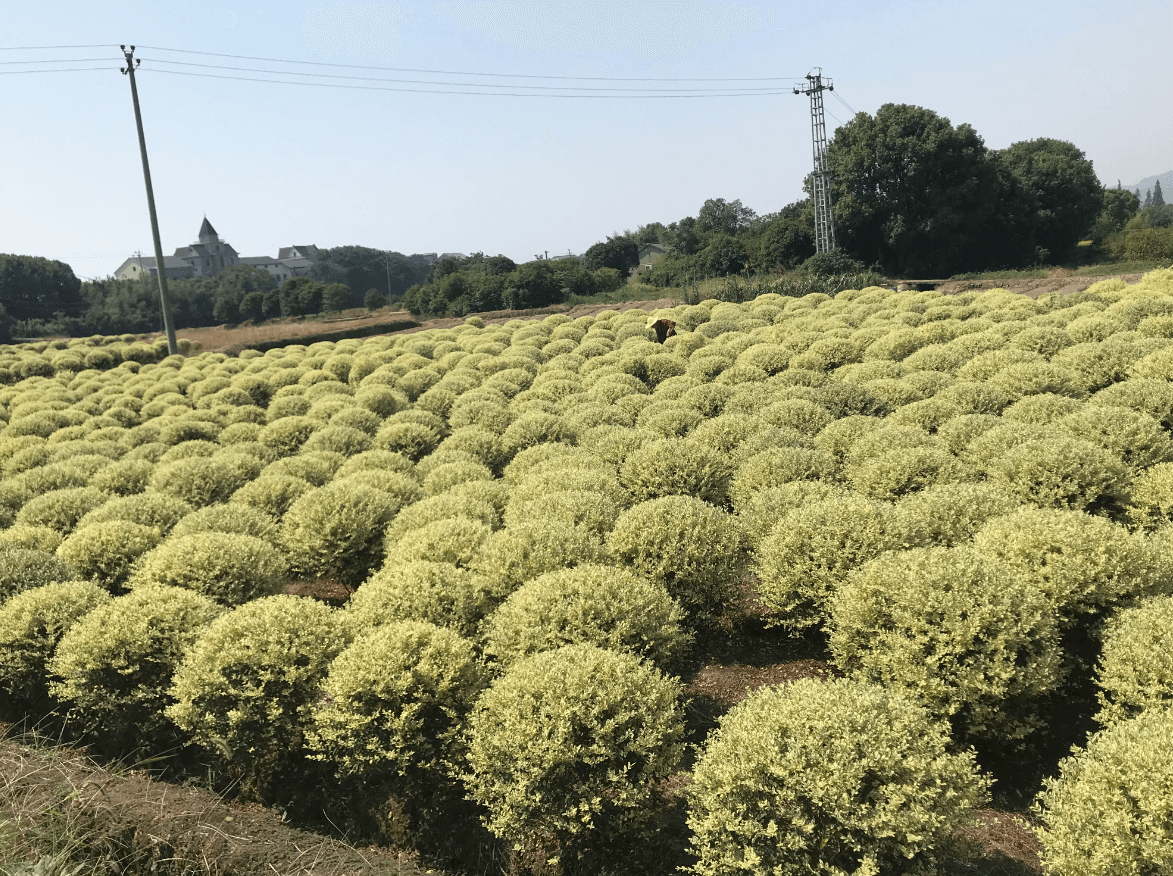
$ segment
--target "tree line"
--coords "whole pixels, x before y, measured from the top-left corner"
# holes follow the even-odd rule
[[[1150,193],[1142,210],[1138,193],[1102,186],[1085,154],[1070,142],[1047,138],[1019,142],[1001,150],[990,150],[970,124],[954,125],[929,109],[888,103],[874,114],[860,113],[836,131],[827,151],[836,246],[846,255],[890,277],[942,278],[965,272],[1008,269],[1073,261],[1078,243],[1090,240],[1101,259],[1173,259],[1173,230],[1163,198]],[[682,279],[718,276],[745,271],[760,273],[794,269],[814,252],[811,175],[804,181],[807,197],[763,217],[736,201],[708,200],[697,214],[666,226],[656,223],[608,239],[611,246],[619,239],[667,244],[669,255],[645,275],[645,282],[665,286],[680,285]]]
[[[1103,187],[1086,155],[1071,142],[1048,138],[1021,141],[1001,150],[989,149],[972,125],[955,125],[929,108],[887,103],[873,115],[860,113],[838,128],[828,148],[829,186],[839,261],[858,271],[867,268],[888,277],[946,278],[961,273],[1073,262],[1081,241],[1090,241],[1098,260],[1173,260],[1173,205],[1166,205],[1158,183],[1142,200],[1138,192]],[[356,245],[322,250],[309,275],[278,284],[267,272],[239,264],[214,277],[170,281],[177,327],[184,328],[306,314],[395,300],[416,314],[458,316],[473,312],[539,307],[620,288],[638,264],[640,246],[660,243],[667,254],[639,278],[655,286],[678,287],[699,279],[744,274],[773,274],[797,269],[815,254],[811,175],[803,182],[808,196],[763,216],[736,200],[708,199],[695,214],[667,224],[658,221],[606,237],[577,258],[541,259],[518,264],[503,255],[449,257],[433,264],[426,256],[389,253]],[[161,327],[157,288],[153,282],[109,279],[82,284],[65,264],[32,257],[0,255],[0,302],[17,336],[107,334],[152,331]]]
[[[561,302],[573,295],[583,296],[616,291],[627,282],[627,270],[616,266],[573,258],[539,259],[519,265],[503,255],[487,257],[481,252],[469,256],[443,258],[434,265],[422,284],[411,287],[402,298],[402,306],[414,313],[442,316],[463,316],[469,313],[508,309],[538,308]]]
[[[280,284],[266,270],[246,265],[232,265],[213,277],[168,280],[168,286],[176,328],[191,328],[314,314],[364,306],[374,309],[402,297],[406,290],[426,277],[431,269],[427,256],[385,252],[361,246],[343,246],[321,251],[308,276],[293,277]],[[161,330],[162,320],[157,279],[150,277],[123,280],[111,278],[82,283],[67,264],[38,257],[0,254],[0,341],[13,337],[139,333]]]

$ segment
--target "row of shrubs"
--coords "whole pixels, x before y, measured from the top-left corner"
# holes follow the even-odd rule
[[[1173,588],[1164,544],[1169,535],[1173,276],[1157,271],[1132,288],[1110,280],[1079,295],[1033,301],[1001,292],[946,297],[874,288],[791,300],[767,294],[745,305],[716,301],[655,312],[676,320],[679,334],[657,346],[642,311],[463,328],[226,357],[210,354],[123,369],[34,377],[0,393],[0,454],[4,608],[79,575],[122,605],[161,592],[192,593],[216,618],[182,621],[193,630],[266,604],[290,577],[326,577],[358,588],[344,613],[347,647],[394,624],[431,624],[467,644],[488,691],[548,649],[574,645],[624,652],[670,673],[693,627],[731,602],[742,570],[753,570],[772,621],[794,630],[823,627],[838,669],[855,684],[884,686],[960,746],[1021,740],[1040,729],[1036,702],[1098,659],[1072,643],[1103,640],[1099,679],[1104,739],[1154,711],[1169,695],[1148,673],[1147,642],[1125,619],[1159,610]],[[498,813],[525,801],[477,795],[467,786],[503,837],[544,836],[568,848],[609,822],[600,813],[556,829]],[[78,705],[116,663],[94,658],[88,680],[67,691],[63,647],[24,672],[28,696]],[[158,698],[129,726],[183,726],[180,674],[154,684]],[[247,762],[257,789],[280,771],[270,746],[236,744],[220,751],[226,765]],[[863,867],[884,843],[870,833],[852,846],[798,844],[809,853]],[[749,834],[707,835],[696,823],[699,847],[747,848]],[[1077,852],[1049,852],[1055,872],[1079,871]],[[555,580],[567,570],[598,577],[577,590]],[[171,668],[185,664],[195,641],[173,646]],[[298,708],[299,733],[313,737],[312,709]],[[88,721],[117,737],[120,724],[92,713]],[[645,583],[607,585],[621,569]],[[233,709],[209,705],[210,727]],[[543,668],[541,683],[558,688],[558,672]],[[322,674],[342,650],[315,658]],[[248,700],[261,709],[269,694],[253,689]],[[193,741],[227,738],[219,725]],[[467,741],[474,718],[455,735]]]
[[[341,785],[359,786],[368,804],[393,796],[419,821],[448,796],[467,794],[486,809],[489,827],[526,853],[557,857],[599,843],[655,831],[662,805],[656,787],[680,765],[683,731],[680,684],[616,636],[635,587],[648,585],[617,569],[582,568],[546,576],[547,589],[563,593],[529,616],[554,634],[543,647],[493,668],[477,658],[475,645],[450,628],[413,620],[364,626],[348,614],[299,597],[269,596],[230,611],[189,590],[152,586],[115,599],[88,581],[52,584],[20,594],[0,609],[0,641],[6,670],[22,657],[27,668],[48,658],[54,694],[106,733],[162,749],[179,735],[202,745],[226,773],[259,795],[308,759],[325,762]],[[856,678],[761,689],[728,714],[702,750],[687,792],[697,873],[735,873],[745,866],[836,868],[841,872],[897,872],[927,860],[988,796],[990,782],[975,766],[972,750],[958,751],[943,723],[899,689]],[[1042,794],[1053,871],[1111,873],[1130,861],[1158,860],[1164,847],[1160,827],[1145,825],[1126,846],[1115,845],[1121,817],[1145,820],[1167,795],[1160,778],[1167,770],[1169,712],[1158,706],[1109,724]],[[1130,611],[1113,630],[1105,665],[1145,675],[1151,647],[1168,653],[1170,598]],[[595,596],[625,596],[612,618],[584,617],[581,603]],[[1131,789],[1141,812],[1104,810],[1121,788]],[[514,627],[515,637],[534,634],[530,624]]]
[[[82,339],[43,341],[12,345],[0,345],[0,384],[12,384],[30,377],[52,377],[59,373],[70,374],[88,370],[103,371],[122,366],[132,373],[143,364],[160,362],[166,358],[170,352],[165,338],[150,342],[134,335],[98,336]],[[194,348],[193,342],[181,338],[178,343],[181,354],[189,354]]]

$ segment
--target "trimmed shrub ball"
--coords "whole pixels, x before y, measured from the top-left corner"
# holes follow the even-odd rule
[[[1165,526],[1173,521],[1173,463],[1160,463],[1138,474],[1132,483],[1126,515],[1129,520],[1136,528],[1150,530]]]
[[[967,738],[1020,739],[1040,727],[1036,701],[1056,689],[1062,677],[1056,614],[1052,603],[1031,584],[1016,577],[1009,567],[966,546],[954,548],[920,548],[886,553],[853,572],[830,600],[830,646],[836,665],[869,681],[905,691],[938,719],[954,718]]]
[[[48,694],[48,664],[61,638],[71,627],[92,610],[110,601],[111,595],[96,584],[86,581],[62,581],[23,591],[0,605],[0,690],[2,698],[13,711],[5,717],[11,720],[37,716],[49,710],[52,704]]]
[[[69,580],[73,576],[70,568],[52,553],[47,551],[7,547],[0,547],[0,606],[20,592],[42,586],[49,583]]]
[[[63,636],[49,665],[49,674],[61,680],[50,683],[50,693],[62,701],[68,701],[87,731],[93,732],[113,750],[122,751],[136,746],[159,752],[174,745],[174,729],[163,713],[172,700],[168,691],[178,663],[205,627],[224,610],[207,597],[179,588],[150,587],[118,597],[88,613]]]
[[[829,600],[851,572],[885,551],[896,547],[890,520],[892,513],[890,506],[853,494],[824,499],[797,507],[779,521],[758,547],[756,558],[760,598],[775,613],[770,622],[796,631],[827,624]]]
[[[1100,710],[1096,717],[1097,722],[1104,726],[1134,717],[1147,710],[1173,705],[1173,596],[1159,596],[1122,609],[1107,621],[1096,678]]]
[[[701,443],[684,438],[663,438],[634,449],[626,458],[619,472],[619,480],[638,502],[670,495],[691,496],[718,506],[725,501],[731,470],[727,457]]]
[[[626,651],[663,665],[680,656],[690,637],[681,627],[685,615],[660,583],[646,580],[624,569],[585,563],[574,568],[550,572],[527,582],[511,594],[489,618],[485,633],[485,652],[506,667],[539,651],[552,650],[565,644],[592,644],[615,651]]]
[[[279,595],[251,601],[217,617],[185,652],[169,693],[175,701],[165,712],[195,743],[207,749],[222,770],[240,780],[245,797],[261,798],[281,771],[288,768],[304,750],[303,731],[331,661],[349,645],[349,637],[338,611],[308,598]]]
[[[237,503],[214,505],[200,509],[182,518],[172,531],[172,536],[180,536],[206,532],[218,532],[245,535],[261,539],[275,546],[279,543],[279,529],[270,516],[255,508]]]
[[[229,504],[255,508],[275,520],[282,518],[295,501],[306,493],[313,490],[314,486],[306,480],[290,475],[274,473],[264,473],[255,480],[245,484],[231,496]]]
[[[109,494],[92,487],[73,487],[61,489],[55,489],[32,498],[24,504],[16,516],[16,523],[28,525],[45,526],[55,529],[64,535],[72,531],[87,513],[102,505],[110,498]]]
[[[586,490],[570,490],[531,496],[524,490],[520,490],[506,508],[504,518],[506,526],[517,526],[528,521],[557,519],[586,530],[602,537],[612,528],[623,508],[608,495],[598,492]]]
[[[232,606],[278,592],[284,580],[285,560],[270,542],[248,535],[211,531],[181,535],[174,534],[141,559],[129,581],[129,587],[136,589],[153,586],[177,587],[198,592],[223,605]]]
[[[201,507],[226,500],[250,479],[235,467],[207,458],[195,457],[159,464],[152,474],[150,484],[152,489],[179,498],[195,507]]]
[[[1137,536],[1103,518],[1081,512],[1031,508],[1023,508],[1013,513],[992,519],[974,536],[974,547],[985,555],[1001,560],[1050,599],[1063,620],[1069,623],[1080,615],[1097,612],[1124,600],[1166,591],[1170,585],[1170,561],[1158,545]]]
[[[322,687],[323,696],[314,704],[306,740],[314,758],[332,763],[340,776],[360,777],[368,782],[389,777],[399,792],[418,805],[433,796],[437,785],[447,784],[462,767],[467,745],[465,722],[488,679],[471,643],[449,629],[418,621],[400,621],[381,626],[360,637],[332,661]]]
[[[417,560],[386,565],[370,577],[352,596],[346,606],[345,612],[355,631],[368,631],[380,625],[402,621],[418,621],[449,627],[461,636],[470,638],[476,635],[480,623],[489,611],[492,602],[489,582],[478,574],[450,563]]]
[[[1150,708],[1134,718],[1116,723],[1089,738],[1085,748],[1060,762],[1058,775],[1045,779],[1045,788],[1034,805],[1046,828],[1038,832],[1043,846],[1042,859],[1047,872],[1059,876],[1115,876],[1126,873],[1158,873],[1167,872],[1173,859],[1173,826],[1168,817],[1169,801],[1173,796],[1173,711],[1167,708]]]
[[[987,483],[951,483],[936,485],[902,498],[892,509],[889,525],[894,544],[905,547],[932,546],[949,547],[967,542],[989,520],[1012,512],[1021,507],[1021,500],[1004,488]]]
[[[490,527],[476,520],[457,516],[433,521],[406,532],[393,543],[388,538],[385,563],[394,564],[405,563],[415,560],[425,560],[433,562],[450,563],[463,568],[469,568],[481,547],[492,533]]]
[[[571,645],[532,656],[514,665],[479,698],[469,723],[468,777],[464,778],[471,798],[486,809],[489,830],[541,861],[571,856],[591,841],[636,833],[649,824],[656,784],[672,774],[683,752],[683,717],[679,701],[680,685],[635,656],[613,652],[590,645]]]
[[[499,514],[493,505],[474,496],[452,492],[448,492],[439,496],[429,497],[404,507],[394,518],[386,531],[386,544],[393,545],[408,533],[431,523],[451,518],[460,517],[477,521],[495,529],[500,523]]]
[[[121,520],[113,520],[80,528],[66,538],[57,551],[57,556],[80,577],[97,583],[104,588],[113,592],[121,592],[130,574],[132,566],[139,558],[156,547],[162,537],[157,528]]]
[[[178,521],[193,511],[192,506],[178,497],[156,492],[146,492],[138,495],[113,498],[86,514],[78,523],[78,530],[99,523],[121,520],[156,528],[164,535],[170,532]]]
[[[348,482],[330,484],[307,493],[293,503],[284,517],[282,535],[290,568],[299,574],[348,580],[356,585],[383,561],[383,531],[400,507],[393,497],[379,490]]]
[[[699,616],[719,613],[732,597],[732,585],[740,576],[743,565],[740,533],[734,517],[698,499],[684,496],[669,496],[640,503],[624,512],[607,538],[607,550],[618,563],[630,566],[635,572],[665,585],[672,596],[688,611]]]
[[[594,534],[563,519],[553,518],[544,520],[533,520],[500,530],[486,539],[471,562],[471,567],[488,579],[493,597],[500,599],[513,592],[525,582],[551,571],[599,561],[603,558],[602,542]]]
[[[1072,510],[1094,510],[1120,500],[1126,491],[1129,476],[1117,456],[1087,441],[1062,437],[1054,437],[1020,443],[994,460],[989,467],[989,477],[992,482],[1003,485],[1028,501],[1041,507]]]
[[[863,682],[845,679],[823,682],[805,678],[789,684],[758,689],[722,717],[718,729],[709,736],[687,790],[692,850],[699,860],[690,870],[699,876],[732,876],[749,873],[887,874],[908,872],[921,863],[988,798],[989,781],[979,773],[972,751],[953,755],[947,727],[934,721],[908,696]]]

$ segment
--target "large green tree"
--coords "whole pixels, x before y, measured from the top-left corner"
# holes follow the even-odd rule
[[[318,313],[322,308],[322,293],[324,289],[322,284],[306,276],[297,276],[288,279],[282,283],[278,290],[278,297],[281,316],[294,316]]]
[[[759,245],[759,269],[765,271],[791,269],[801,264],[815,252],[815,244],[813,230],[813,209],[808,216],[800,210],[787,213],[785,208],[765,229]]]
[[[389,252],[362,246],[350,245],[320,250],[311,270],[311,277],[322,284],[343,283],[353,290],[376,288],[393,300],[403,295],[409,287],[424,281],[429,272],[430,265],[424,256]],[[357,306],[359,302],[355,298],[349,306]]]
[[[703,238],[697,227],[697,220],[693,217],[686,217],[669,225],[666,234],[666,242],[677,256],[693,255],[703,248]]]
[[[977,265],[989,257],[982,252],[990,221],[996,212],[997,173],[981,138],[968,123],[954,127],[949,120],[928,109],[909,105],[885,104],[873,116],[862,112],[837,130],[828,150],[836,237],[841,246],[865,263],[879,262],[886,272],[908,275],[943,276]]]
[[[667,226],[660,222],[653,222],[641,226],[637,229],[636,240],[639,245],[651,243],[667,243],[667,237],[668,231]]]
[[[14,320],[48,319],[59,313],[75,317],[85,313],[86,303],[81,293],[81,282],[74,274],[70,266],[62,262],[33,256],[0,254],[0,300]]]
[[[1097,244],[1102,244],[1109,235],[1122,231],[1126,225],[1140,210],[1140,199],[1132,192],[1118,187],[1114,189],[1106,189],[1103,194],[1103,206],[1099,215],[1093,224],[1090,238]]]
[[[590,271],[605,267],[617,269],[624,277],[639,264],[639,246],[634,238],[624,235],[610,235],[606,241],[597,243],[588,248],[583,257],[583,265]]]
[[[213,318],[222,323],[233,323],[249,317],[241,314],[241,302],[248,295],[258,292],[262,294],[277,287],[276,279],[266,270],[248,265],[237,264],[229,266],[213,278]]]
[[[719,232],[711,237],[707,246],[700,252],[699,257],[710,275],[715,276],[725,276],[741,272],[746,266],[749,260],[749,255],[742,240],[730,234]]]
[[[699,211],[696,220],[697,230],[702,234],[713,234],[720,233],[735,236],[749,230],[757,214],[751,209],[743,205],[739,199],[729,202],[722,198],[706,200]]]
[[[1027,191],[1034,204],[1034,238],[1041,260],[1063,258],[1089,231],[1104,206],[1104,190],[1089,159],[1073,143],[1049,138],[1040,138],[1013,144],[998,154],[1000,158]]]

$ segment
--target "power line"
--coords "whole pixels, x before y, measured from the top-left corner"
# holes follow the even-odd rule
[[[653,88],[623,88],[603,86],[586,86],[490,84],[379,77],[359,76],[344,74],[310,73],[209,64],[164,60],[156,58],[142,58],[146,62],[199,67],[201,68],[266,74],[282,76],[292,76],[430,85],[452,86],[478,88],[505,88],[556,91],[623,92],[660,93],[693,92],[721,94],[733,91],[754,92],[776,91],[776,87],[690,88],[669,89]]]
[[[112,59],[106,58],[67,58],[63,59],[39,60],[0,61],[0,65],[23,65],[38,64],[61,63],[74,63],[100,61],[107,61]]]
[[[59,49],[101,48],[115,48],[117,44],[90,44],[88,45],[68,45],[46,46],[28,46],[0,47],[0,51],[46,50]]]
[[[728,97],[755,97],[785,94],[784,90],[770,91],[680,94],[540,94],[516,92],[500,92],[468,91],[351,85],[336,83],[305,82],[199,73],[186,71],[155,69],[155,73],[227,80],[354,90],[366,90],[434,94],[447,94],[494,97],[528,97],[533,98],[596,99],[705,98]]]
[[[854,116],[857,112],[843,99],[839,96],[837,92],[832,91],[833,97],[834,95],[838,101],[839,100]]]
[[[13,75],[38,74],[104,70],[108,71],[116,68],[116,66],[103,66],[101,67],[71,68],[65,68],[53,70],[6,70],[0,71],[0,75]],[[117,62],[111,62],[113,65]]]
[[[462,75],[507,78],[523,78],[568,80],[638,82],[728,82],[775,81],[790,80],[801,77],[713,78],[696,77],[690,78],[677,78],[562,76],[541,74],[511,74],[468,71],[454,71],[347,64],[284,59],[217,53],[162,47],[139,46],[143,49],[245,60],[342,68],[435,74],[440,75]]]

